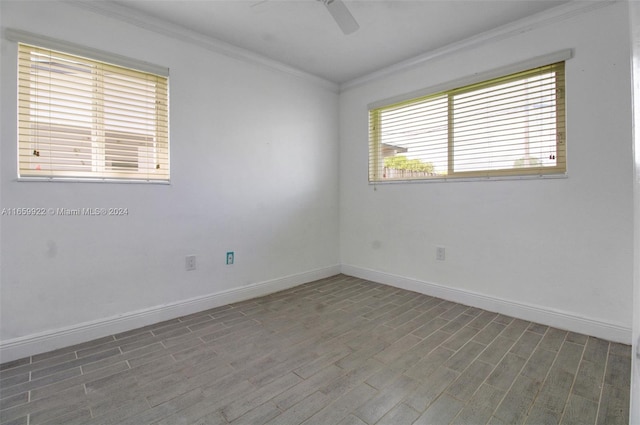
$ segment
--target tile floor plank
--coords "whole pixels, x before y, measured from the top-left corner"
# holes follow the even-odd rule
[[[404,402],[409,406],[419,412],[425,411],[443,392],[453,382],[458,378],[459,374],[456,372],[444,367],[440,367],[431,375],[427,381],[422,383],[419,387],[406,398]]]
[[[464,403],[446,394],[439,397],[414,423],[414,425],[449,424],[458,413],[462,410]]]
[[[455,419],[453,423],[468,424],[486,424],[504,397],[505,392],[484,383],[465,406]]]
[[[598,405],[595,403],[576,395],[572,395],[569,399],[562,418],[561,423],[563,425],[578,425],[595,424]]]
[[[377,391],[371,387],[365,384],[361,384],[337,399],[334,403],[327,406],[323,409],[304,422],[303,425],[319,425],[334,424],[339,422],[345,418],[351,411],[358,408],[376,395]]]

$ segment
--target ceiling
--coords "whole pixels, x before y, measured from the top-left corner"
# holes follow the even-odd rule
[[[361,27],[355,33],[344,35],[322,2],[314,0],[111,0],[121,9],[156,18],[263,56],[338,84],[344,83],[398,63],[558,6],[569,2],[565,0],[347,0],[343,1]]]

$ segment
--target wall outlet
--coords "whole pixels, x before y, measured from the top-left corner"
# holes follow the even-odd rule
[[[196,256],[192,255],[185,257],[185,270],[187,271],[191,271],[196,269]]]
[[[226,257],[226,264],[229,265],[233,265],[234,263],[234,252],[227,252]]]
[[[445,252],[445,247],[438,246],[440,247],[436,247],[436,260],[439,261],[445,261],[446,257]]]

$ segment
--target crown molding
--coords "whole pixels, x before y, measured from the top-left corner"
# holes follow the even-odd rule
[[[151,31],[201,47],[210,51],[240,60],[256,64],[303,79],[330,91],[336,93],[344,92],[365,84],[405,71],[433,60],[477,47],[484,44],[510,38],[519,34],[617,3],[623,0],[573,0],[567,3],[473,36],[468,38],[425,53],[340,84],[322,78],[261,55],[178,25],[145,14],[113,2],[78,0],[61,0],[66,4],[85,9],[104,16],[126,22],[140,28]]]
[[[572,0],[570,2],[490,30],[417,56],[340,84],[341,93],[380,79],[405,71],[433,60],[474,48],[484,44],[509,38],[525,32],[561,21],[616,3],[620,3],[620,0],[596,0],[592,1]]]
[[[126,22],[139,28],[155,32],[235,59],[260,65],[307,81],[335,93],[339,93],[339,85],[330,81],[255,53],[192,30],[145,14],[113,2],[101,1],[71,0],[62,0],[65,4],[84,9],[103,16],[121,21]]]

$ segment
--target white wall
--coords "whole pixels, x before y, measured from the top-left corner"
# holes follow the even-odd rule
[[[634,172],[634,289],[633,299],[634,303],[632,349],[632,371],[630,401],[630,424],[640,424],[640,2],[629,2],[630,34],[633,64],[632,72],[633,80],[633,121],[634,125],[633,134]]]
[[[631,336],[633,264],[633,226],[629,44],[627,6],[622,2],[563,20],[553,20],[521,32],[450,53],[405,70],[350,88],[340,96],[340,219],[340,242],[343,270],[351,274],[451,298],[490,309],[629,343]],[[566,63],[568,178],[548,180],[454,182],[372,185],[367,184],[367,103],[451,81],[567,48],[574,48],[574,57]],[[446,247],[446,262],[435,262],[435,246]]]
[[[79,341],[120,328],[131,327],[233,299],[212,295],[237,292],[236,299],[258,293],[241,289],[259,283],[265,292],[338,272],[338,138],[337,93],[314,81],[220,54],[64,3],[1,1],[1,27],[19,29],[170,67],[171,161],[171,185],[16,182],[16,44],[1,39],[1,162],[0,207],[51,207],[55,208],[126,207],[130,213],[125,217],[1,217],[0,338],[6,349],[2,360],[74,342],[74,337],[62,338],[71,331]],[[185,255],[197,255],[197,271],[185,271]],[[191,300],[189,305],[168,313],[161,307]],[[236,251],[236,265],[225,266],[225,252]],[[87,329],[107,319],[112,325],[98,329]],[[139,312],[134,321],[123,322],[118,318]],[[205,297],[205,304],[191,302]]]

